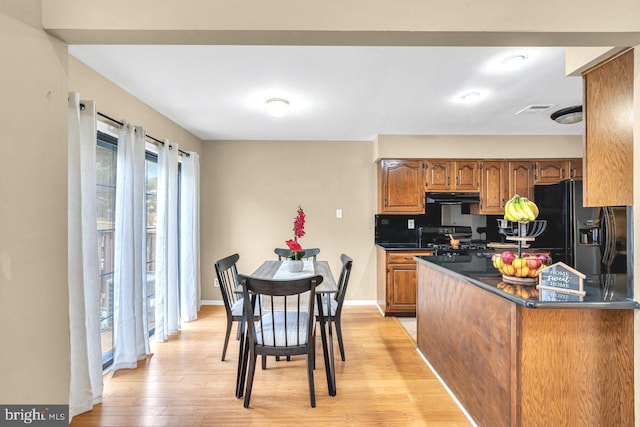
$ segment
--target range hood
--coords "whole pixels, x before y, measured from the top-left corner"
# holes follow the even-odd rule
[[[433,203],[442,204],[465,204],[478,203],[480,202],[479,193],[477,192],[426,192],[426,198],[427,204]]]

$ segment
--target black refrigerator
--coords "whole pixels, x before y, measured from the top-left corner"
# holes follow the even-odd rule
[[[631,207],[605,207],[591,208],[582,206],[583,194],[582,181],[567,180],[553,185],[535,186],[534,197],[539,209],[538,219],[547,220],[546,230],[537,238],[532,246],[550,250],[553,262],[560,261],[587,275],[604,273],[623,274],[627,272],[628,265],[627,252],[627,242],[630,242],[632,218]]]

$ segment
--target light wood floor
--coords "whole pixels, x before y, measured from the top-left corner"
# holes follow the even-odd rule
[[[242,400],[234,397],[238,349],[233,333],[225,362],[220,361],[225,322],[224,309],[220,306],[202,307],[199,320],[182,325],[184,329],[165,343],[153,345],[154,354],[136,370],[119,371],[113,378],[109,373],[105,377],[103,403],[95,406],[93,411],[74,417],[71,426],[272,426],[305,425],[348,426],[470,426],[468,421],[416,351],[414,341],[395,318],[381,316],[376,307],[346,306],[343,311],[343,329],[347,362],[340,361],[336,340],[337,397],[328,396],[319,336],[315,377],[317,408],[310,408],[304,358],[299,357],[289,362],[269,359],[266,372],[257,367],[250,408],[244,409]]]

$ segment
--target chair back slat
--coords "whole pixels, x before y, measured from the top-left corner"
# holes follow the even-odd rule
[[[239,284],[236,264],[239,259],[239,254],[234,254],[232,255],[217,261],[215,264],[216,276],[217,276],[225,308],[230,314],[231,308],[239,299],[241,297],[234,291]]]
[[[338,290],[335,298],[338,305],[338,310],[341,310],[344,300],[346,293],[352,267],[353,259],[346,255],[347,254],[342,254],[341,257],[342,267],[339,279],[337,284]]]
[[[275,248],[274,252],[278,257],[279,262],[283,260],[289,259],[291,252],[288,248]],[[308,259],[312,258],[315,262],[317,257],[320,252],[320,248],[309,248],[304,250],[305,254],[303,259]]]

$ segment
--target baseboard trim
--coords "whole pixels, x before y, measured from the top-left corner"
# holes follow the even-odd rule
[[[224,305],[222,300],[202,300],[201,303],[201,305],[214,306],[220,306]]]
[[[459,408],[474,427],[478,427],[477,423],[473,419],[447,385],[442,379],[437,372],[429,362],[419,348],[416,347],[416,351],[427,365],[443,386]]]

